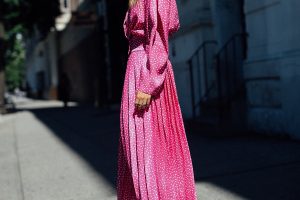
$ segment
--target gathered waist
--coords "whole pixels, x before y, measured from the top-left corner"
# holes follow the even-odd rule
[[[141,50],[145,50],[146,49],[145,45],[146,46],[145,44],[146,42],[145,38],[139,37],[131,37],[129,41],[129,45],[128,54],[130,54],[130,52]]]
[[[147,48],[149,48],[149,46],[145,37],[141,35],[136,35],[132,34],[129,39],[129,47],[128,54],[133,51],[135,51],[142,50],[147,51]],[[159,40],[160,37],[158,35],[156,38],[155,45],[157,46],[161,46],[161,48],[165,48],[162,41]]]
[[[139,51],[145,51],[145,48],[143,44],[140,44],[142,45],[131,47],[129,45],[129,49],[128,54],[132,53],[130,52]]]
[[[129,42],[128,53],[129,54],[134,51],[146,51],[149,46],[144,43],[146,42],[138,40],[134,40],[134,41]],[[160,48],[164,48],[164,46],[163,45],[158,45],[162,47]]]

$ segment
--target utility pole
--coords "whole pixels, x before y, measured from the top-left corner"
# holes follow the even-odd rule
[[[4,60],[5,46],[4,33],[5,35],[4,25],[2,20],[0,17],[0,114],[6,113],[5,112],[5,103],[4,99],[5,89],[5,79],[4,64]]]

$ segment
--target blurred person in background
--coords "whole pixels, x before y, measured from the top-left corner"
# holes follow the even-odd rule
[[[68,101],[70,100],[70,93],[71,88],[70,81],[66,73],[64,72],[63,72],[60,77],[59,86],[60,98],[63,102],[65,109],[68,105]]]

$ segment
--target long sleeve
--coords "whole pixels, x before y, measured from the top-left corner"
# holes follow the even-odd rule
[[[145,28],[146,44],[147,64],[141,67],[139,84],[137,89],[147,94],[154,95],[163,84],[165,78],[166,70],[168,62],[168,42],[164,35],[165,31],[168,29],[166,19],[167,12],[163,14],[159,12],[160,8],[157,6],[162,6],[163,7],[169,5],[164,0],[145,0],[145,7],[144,11],[145,17]],[[160,5],[158,5],[158,1],[159,1]]]
[[[177,3],[176,5],[176,0],[172,0],[173,3],[171,4],[170,15],[169,33],[169,37],[173,35],[173,34],[179,30],[180,26],[180,22],[178,12]]]

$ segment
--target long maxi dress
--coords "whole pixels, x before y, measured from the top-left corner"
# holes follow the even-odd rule
[[[172,65],[168,57],[169,52],[168,43],[168,38],[179,29],[180,26],[177,7],[176,0],[138,0],[137,4],[127,10],[123,25],[125,35],[129,42],[128,58],[122,94],[120,112],[120,132],[118,158],[117,195],[119,200],[197,200],[196,196],[193,167],[182,116],[177,94]],[[138,110],[135,105],[135,95],[138,90],[152,95],[149,107],[142,110]]]

